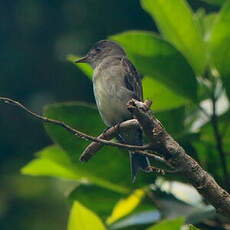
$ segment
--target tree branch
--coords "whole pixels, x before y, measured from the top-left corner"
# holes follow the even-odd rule
[[[134,126],[139,126],[138,122],[136,119],[132,119],[132,120],[125,121],[121,123],[116,125],[109,128],[97,137],[97,138],[105,140],[110,140],[117,136],[120,131],[124,131]],[[103,143],[101,142],[91,142],[93,143],[89,144],[81,155],[79,159],[83,162],[86,162],[92,157],[103,147]]]
[[[143,103],[135,100],[131,100],[128,105],[128,109],[137,120],[150,142],[150,144],[142,146],[136,146],[117,143],[103,139],[101,135],[98,137],[93,137],[79,131],[62,122],[44,117],[34,113],[18,102],[8,98],[0,97],[0,101],[12,104],[17,106],[41,121],[46,122],[60,126],[64,128],[73,134],[85,139],[95,142],[131,150],[137,150],[140,154],[152,156],[152,153],[143,152],[139,150],[149,150],[154,151],[164,156],[157,159],[161,160],[182,173],[186,178],[188,182],[192,184],[203,197],[211,204],[215,207],[217,211],[230,218],[230,196],[224,189],[220,187],[212,177],[204,170],[201,167],[196,161],[186,154],[184,150],[167,132],[158,120],[154,117],[149,108],[149,103],[147,102]],[[134,119],[129,121],[126,121],[120,124],[120,127],[127,128],[133,125],[138,125]],[[110,129],[110,131],[118,132],[118,127],[115,126]],[[108,136],[104,137],[109,139],[113,135],[109,136],[107,131]],[[98,144],[96,148],[100,148]]]
[[[203,197],[211,204],[215,207],[218,212],[225,216],[230,217],[230,197],[229,193],[219,186],[215,180],[204,170],[201,167],[196,161],[186,154],[185,150],[171,137],[163,127],[159,121],[152,115],[151,111],[145,111],[142,104],[134,99],[129,102],[128,107],[129,110],[138,121],[144,132],[150,141],[151,148],[157,152],[162,154],[165,159],[171,165],[175,168],[179,170],[186,178],[188,182],[192,184]]]
[[[108,145],[116,147],[119,147],[130,150],[145,150],[149,149],[150,146],[148,145],[138,146],[125,144],[112,142],[113,141],[109,141],[88,135],[76,129],[75,129],[61,121],[56,120],[45,117],[37,114],[31,111],[23,105],[20,103],[12,99],[4,97],[0,97],[0,101],[1,101],[7,104],[11,104],[16,106],[25,111],[31,115],[35,118],[44,122],[54,124],[62,127],[71,133],[83,139],[95,142],[105,144],[103,145]],[[129,122],[128,120],[126,123],[127,128],[133,125],[133,121]]]

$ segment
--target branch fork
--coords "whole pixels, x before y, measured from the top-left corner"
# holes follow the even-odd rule
[[[215,180],[192,158],[184,150],[167,132],[159,121],[155,117],[150,110],[151,102],[149,101],[141,102],[133,99],[128,103],[127,107],[131,114],[133,115],[134,119],[122,122],[119,126],[115,126],[108,129],[97,137],[93,137],[73,128],[61,121],[56,120],[41,116],[31,111],[23,105],[16,101],[9,98],[0,97],[0,101],[5,103],[12,104],[27,112],[35,118],[45,122],[57,125],[62,127],[71,133],[81,138],[83,138],[92,142],[83,152],[80,158],[81,161],[87,161],[97,152],[101,149],[103,145],[108,145],[121,148],[128,150],[133,150],[137,151],[141,154],[151,157],[158,161],[165,163],[169,167],[181,172],[190,184],[192,184],[203,197],[211,204],[215,207],[218,212],[227,217],[230,217],[230,197],[229,193],[219,186]],[[116,136],[120,129],[125,129],[138,125],[142,128],[144,133],[149,140],[149,144],[141,146],[130,145],[112,142],[111,139]],[[161,173],[161,169],[156,172]]]

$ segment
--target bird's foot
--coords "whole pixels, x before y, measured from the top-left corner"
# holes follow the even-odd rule
[[[162,175],[165,175],[165,171],[162,169],[152,166],[147,166],[149,167],[146,167],[145,171],[148,172],[155,172]]]

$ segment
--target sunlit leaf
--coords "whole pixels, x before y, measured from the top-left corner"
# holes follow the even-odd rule
[[[181,96],[174,92],[169,88],[165,85],[158,81],[152,77],[144,77],[143,81],[142,81],[144,92],[144,98],[147,99],[151,100],[153,103],[152,109],[155,111],[159,111],[168,110],[183,106],[184,105],[190,103],[190,101],[184,97]]]
[[[146,230],[170,230],[168,229],[173,230],[180,230],[181,226],[182,227],[184,223],[184,219],[185,218],[182,217],[178,218],[170,220],[164,220],[156,224],[155,224]]]
[[[174,45],[177,49],[181,51],[193,67],[196,73],[201,73],[204,69],[206,62],[206,55],[205,46],[200,32],[199,27],[193,17],[192,11],[188,5],[185,0],[142,0],[141,2],[143,7],[154,19],[159,29],[164,37]]]
[[[98,216],[90,210],[78,202],[74,202],[74,203],[71,210],[68,222],[68,230],[93,230],[91,229],[98,230],[106,230],[105,226],[104,225]]]
[[[106,221],[109,225],[115,222],[121,218],[127,215],[131,212],[136,208],[143,198],[145,194],[145,191],[142,189],[136,189],[131,195],[125,199],[121,199],[115,206],[111,215]]]
[[[77,164],[72,162],[70,156],[58,146],[50,146],[41,151],[37,153],[38,157],[30,162],[20,170],[23,174],[35,176],[51,176],[80,181],[83,179],[93,183],[97,185],[117,192],[124,193],[128,192],[128,188],[114,184],[107,180],[98,176],[94,171],[85,169],[83,165],[79,163]]]
[[[21,171],[23,174],[36,176],[41,175],[46,175],[59,177],[71,179],[79,179],[76,172],[74,170],[72,166],[68,155],[58,147],[56,146],[50,146],[37,153],[38,157],[30,162],[21,169]]]
[[[212,30],[212,28],[215,22],[217,17],[217,13],[206,14],[205,10],[203,8],[199,8],[194,15],[194,19],[196,20],[199,25],[202,35],[205,41],[209,40],[210,35]]]
[[[192,69],[185,59],[178,50],[174,48],[171,44],[155,35],[154,33],[142,31],[129,31],[123,33],[111,36],[110,39],[114,40],[120,43],[125,49],[138,70],[143,76],[147,76],[161,83],[166,86],[165,89],[170,89],[170,93],[174,93],[176,97],[180,96],[192,99],[196,99],[197,87],[197,82]],[[144,95],[147,97],[154,97],[154,90],[158,91],[154,84],[151,84],[152,92],[148,89],[148,95]],[[171,101],[171,97],[167,99]],[[162,104],[165,102],[162,100]]]
[[[228,96],[230,97],[230,67],[229,63],[230,57],[230,7],[230,1],[226,1],[217,17],[216,22],[213,27],[213,29],[210,37],[210,41],[209,48],[211,52],[211,62],[215,65],[218,70],[219,71],[224,83],[224,87],[226,88]]]
[[[120,198],[122,194],[113,191],[90,184],[80,184],[82,185],[76,187],[68,196],[69,200],[74,201],[78,200],[80,202],[85,206],[86,206],[99,215],[100,217],[105,218],[111,213],[111,211],[116,203]]]

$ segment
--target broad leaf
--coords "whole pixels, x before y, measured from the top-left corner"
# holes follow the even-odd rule
[[[168,41],[163,40],[154,34],[155,33],[140,31],[129,31],[123,33],[111,36],[110,38],[120,43],[126,50],[130,58],[133,62],[140,73],[144,76],[155,79],[165,85],[166,95],[167,93],[167,89],[171,89],[171,96],[173,92],[177,97],[181,96],[192,99],[196,99],[197,87],[197,82],[192,69],[180,52],[167,42]],[[153,97],[155,91],[160,93],[155,85],[151,83],[152,92],[148,89],[148,95],[144,95],[147,97]],[[172,100],[169,97],[168,100]],[[162,100],[162,104],[165,102]],[[179,104],[181,103],[182,98]]]
[[[21,169],[22,174],[37,176],[41,175],[45,175],[58,177],[70,179],[79,179],[79,176],[77,172],[71,163],[69,156],[62,150],[57,146],[49,146],[44,149],[36,154],[38,157],[30,162]]]
[[[211,143],[207,141],[201,139],[200,141],[197,141],[192,144],[198,154],[200,164],[218,181],[222,181],[223,180],[223,176],[222,167],[220,164],[220,159],[218,151],[217,153],[215,142]],[[230,157],[228,161],[229,163],[230,161]]]
[[[118,148],[106,146],[101,149],[93,158],[86,163],[79,162],[79,156],[90,142],[87,141],[75,136],[62,128],[54,125],[46,125],[47,132],[55,142],[63,148],[71,157],[71,161],[78,167],[87,172],[107,181],[109,181],[113,184],[128,187],[135,187],[153,182],[152,175],[141,172],[138,175],[136,183],[132,185],[130,178],[131,178],[130,174],[129,155],[127,151],[122,151]],[[105,128],[97,110],[95,107],[80,103],[67,103],[65,104],[61,104],[51,105],[46,108],[45,115],[51,118],[60,120],[81,131],[91,135],[96,136],[102,132]]]
[[[216,20],[217,16],[217,14],[216,13],[206,14],[205,10],[203,8],[199,8],[194,15],[194,18],[197,22],[199,24],[200,30],[205,42],[208,40],[209,40],[210,34],[212,30],[212,28]]]
[[[186,116],[185,115],[185,109],[184,107],[180,107],[180,108],[173,109],[168,111],[156,112],[156,117],[161,121],[163,125],[170,134],[174,136],[172,137],[178,138],[184,135],[188,130],[186,130],[186,128],[184,124]]]
[[[213,125],[212,122],[207,122],[200,130],[200,142],[197,142],[193,143],[199,154],[200,161],[203,166],[218,180],[223,180],[223,175],[221,163],[220,158],[220,154],[217,149],[216,144],[216,140],[213,129]],[[230,131],[229,127],[230,119],[229,121],[230,111],[229,111],[224,114],[218,117],[218,124],[219,132],[221,133],[222,141],[222,145],[224,152],[227,152],[230,147]],[[230,156],[226,153],[226,157],[227,165],[229,165],[230,163]]]
[[[82,180],[86,180],[97,185],[120,193],[124,193],[128,192],[128,188],[114,184],[107,180],[100,177],[95,173],[91,170],[87,170],[83,165],[79,163],[77,164],[72,162],[70,156],[58,146],[50,146],[41,151],[37,154],[38,158],[33,160],[21,169],[21,171],[23,174],[35,176],[53,176],[68,179],[80,181]]]
[[[106,230],[105,226],[104,225],[98,216],[90,210],[78,202],[74,202],[74,203],[71,210],[68,222],[68,230],[93,230],[91,229],[98,230]]]
[[[69,195],[68,197],[71,201],[75,201],[77,200],[83,204],[85,206],[86,206],[99,215],[100,217],[105,218],[111,213],[111,211],[116,203],[120,198],[121,194],[110,190],[93,185],[89,184],[80,184],[82,185],[76,187]]]
[[[203,72],[206,62],[206,57],[205,46],[200,32],[199,27],[193,17],[192,11],[188,5],[185,0],[142,0],[141,2],[143,7],[154,19],[159,29],[164,37],[170,42],[179,50],[181,51],[193,67],[194,70],[199,74]]]
[[[88,133],[90,135],[97,135],[105,129],[104,125],[95,106],[79,102],[74,102],[72,103],[60,103],[46,106],[44,110],[44,115],[64,122],[72,127],[84,132]],[[78,161],[78,158],[83,150],[89,143],[82,139],[77,137],[64,129],[55,125],[45,125],[48,133],[54,141],[63,147],[69,153],[70,153],[73,158],[73,160]]]
[[[220,158],[220,154],[217,149],[216,144],[216,139],[214,133],[212,121],[208,122],[200,128],[200,141],[198,142],[194,142],[193,144],[197,150],[199,154],[200,161],[203,166],[217,179],[221,180],[223,179],[222,175],[223,175],[221,163]],[[230,132],[229,125],[230,121],[229,119],[230,113],[228,110],[227,112],[220,116],[218,116],[218,128],[221,135],[222,143],[222,147],[224,152],[227,152],[230,147]],[[227,165],[229,165],[230,163],[230,156],[226,153],[226,157]]]
[[[221,134],[223,147],[225,150],[229,149],[230,145],[230,132],[229,125],[230,121],[229,119],[230,115],[230,111],[228,111],[222,115],[218,117],[218,127]],[[211,121],[202,126],[200,130],[201,136],[201,140],[205,142],[213,143],[215,146],[216,140],[213,129],[213,125]]]
[[[182,217],[178,218],[170,220],[164,220],[160,222],[157,224],[156,224],[146,230],[170,230],[168,229],[173,230],[180,230],[184,223],[184,219],[185,218]]]
[[[144,92],[144,98],[147,99],[151,100],[153,103],[152,109],[155,111],[162,111],[177,108],[190,103],[189,99],[187,99],[184,97],[176,93],[165,85],[159,81],[158,81],[152,77],[144,77],[143,81],[142,81]]]
[[[145,191],[142,189],[136,189],[131,195],[125,199],[121,199],[115,206],[111,215],[111,216],[108,217],[107,221],[106,221],[108,225],[110,225],[118,220],[131,213],[139,204],[143,198],[145,194]]]
[[[226,88],[228,96],[230,97],[230,67],[229,63],[230,57],[230,7],[230,1],[226,1],[217,17],[216,22],[213,27],[212,33],[211,34],[209,48],[211,52],[211,61],[216,67],[223,78],[224,86]]]

